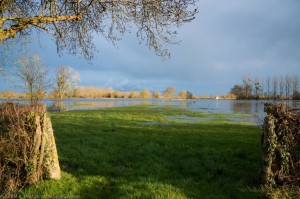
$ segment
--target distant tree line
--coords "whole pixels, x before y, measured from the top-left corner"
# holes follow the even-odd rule
[[[236,84],[231,88],[230,93],[235,95],[237,99],[291,99],[298,100],[300,99],[299,84],[299,77],[296,75],[283,75],[279,76],[274,76],[272,77],[268,76],[267,78],[263,79],[258,78],[254,78],[250,76],[243,76],[241,84]]]
[[[146,98],[175,99],[194,99],[195,96],[190,92],[185,90],[180,91],[177,95],[175,92],[177,90],[173,87],[166,88],[163,92],[157,91],[150,92],[147,88],[141,91],[121,91],[115,90],[111,87],[107,88],[91,87],[79,87],[72,90],[73,91],[68,93],[63,97],[70,98],[141,98],[148,99]],[[30,98],[26,93],[16,93],[7,89],[6,91],[0,93],[0,98]],[[49,93],[43,92],[42,95],[43,98],[58,98],[62,98],[58,94],[57,88],[53,92]]]
[[[194,97],[192,93],[188,91],[184,90],[179,92],[177,96],[176,94],[176,88],[174,87],[167,87],[163,92],[157,91],[150,92],[149,89],[145,88],[144,90],[138,91],[123,91],[115,90],[111,87],[107,88],[91,87],[79,87],[76,89],[71,93],[70,93],[68,97],[81,98],[145,98],[143,99],[152,98],[157,98],[176,99],[193,99]]]
[[[18,59],[17,64],[14,68],[13,76],[17,79],[18,84],[14,85],[25,93],[19,94],[9,91],[0,92],[0,98],[28,98],[31,104],[37,104],[41,98],[55,98],[56,102],[55,106],[60,111],[63,106],[63,99],[67,97],[86,98],[165,98],[170,99],[174,98],[181,99],[192,99],[193,95],[191,92],[183,90],[176,96],[176,87],[167,87],[162,93],[158,91],[150,92],[147,88],[141,91],[135,91],[125,92],[114,90],[111,88],[104,89],[95,87],[78,87],[76,83],[80,80],[79,74],[70,67],[66,66],[57,66],[55,73],[55,77],[51,79],[47,79],[48,71],[48,67],[44,64],[37,53],[32,56],[22,56]],[[51,93],[47,93],[47,91],[51,90],[53,91]]]

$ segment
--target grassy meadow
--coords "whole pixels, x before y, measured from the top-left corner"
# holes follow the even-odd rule
[[[51,113],[51,118],[57,144],[62,175],[62,179],[58,181],[54,180],[45,181],[37,185],[29,186],[22,189],[19,194],[23,198],[33,197],[56,198],[153,198],[157,199],[170,198],[257,198],[260,193],[257,183],[259,174],[261,151],[260,140],[261,130],[253,124],[233,121],[229,119],[233,115],[199,113],[169,106],[163,107],[157,107],[149,105],[101,109],[97,110],[73,111],[61,113]]]

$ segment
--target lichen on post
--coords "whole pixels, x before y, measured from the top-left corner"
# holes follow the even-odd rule
[[[262,179],[262,183],[264,184],[273,186],[275,184],[274,177],[272,170],[272,165],[274,160],[275,154],[274,156],[276,144],[276,138],[274,121],[274,117],[268,114],[265,118],[265,122],[263,136],[262,144],[263,150],[263,162]]]

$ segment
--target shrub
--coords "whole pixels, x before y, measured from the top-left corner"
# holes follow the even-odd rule
[[[49,178],[60,178],[60,171],[58,163],[56,148],[50,120],[46,115],[45,106],[41,105],[30,106],[11,103],[7,103],[0,105],[0,193],[4,193],[6,197],[20,188],[28,184],[35,184],[44,179]]]
[[[262,182],[266,185],[272,187],[276,187],[282,185],[293,187],[300,187],[300,114],[299,110],[294,110],[290,108],[283,103],[275,104],[266,103],[265,108],[266,116],[264,122],[264,130],[262,139],[263,153],[263,171]]]

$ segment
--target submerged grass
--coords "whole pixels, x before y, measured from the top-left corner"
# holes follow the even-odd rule
[[[101,198],[257,198],[260,192],[255,189],[259,169],[261,153],[260,144],[260,137],[261,133],[259,128],[248,123],[241,123],[227,120],[225,115],[197,113],[182,109],[171,107],[136,106],[95,110],[75,111],[50,114],[56,138],[62,174],[62,179],[58,181],[52,180],[43,182],[35,186],[28,187],[20,191],[20,196],[24,198],[31,196],[36,197]],[[184,115],[191,117],[213,117],[214,120],[187,121],[178,119],[170,118],[170,116],[179,116]],[[142,125],[146,122],[152,122],[152,125]]]

